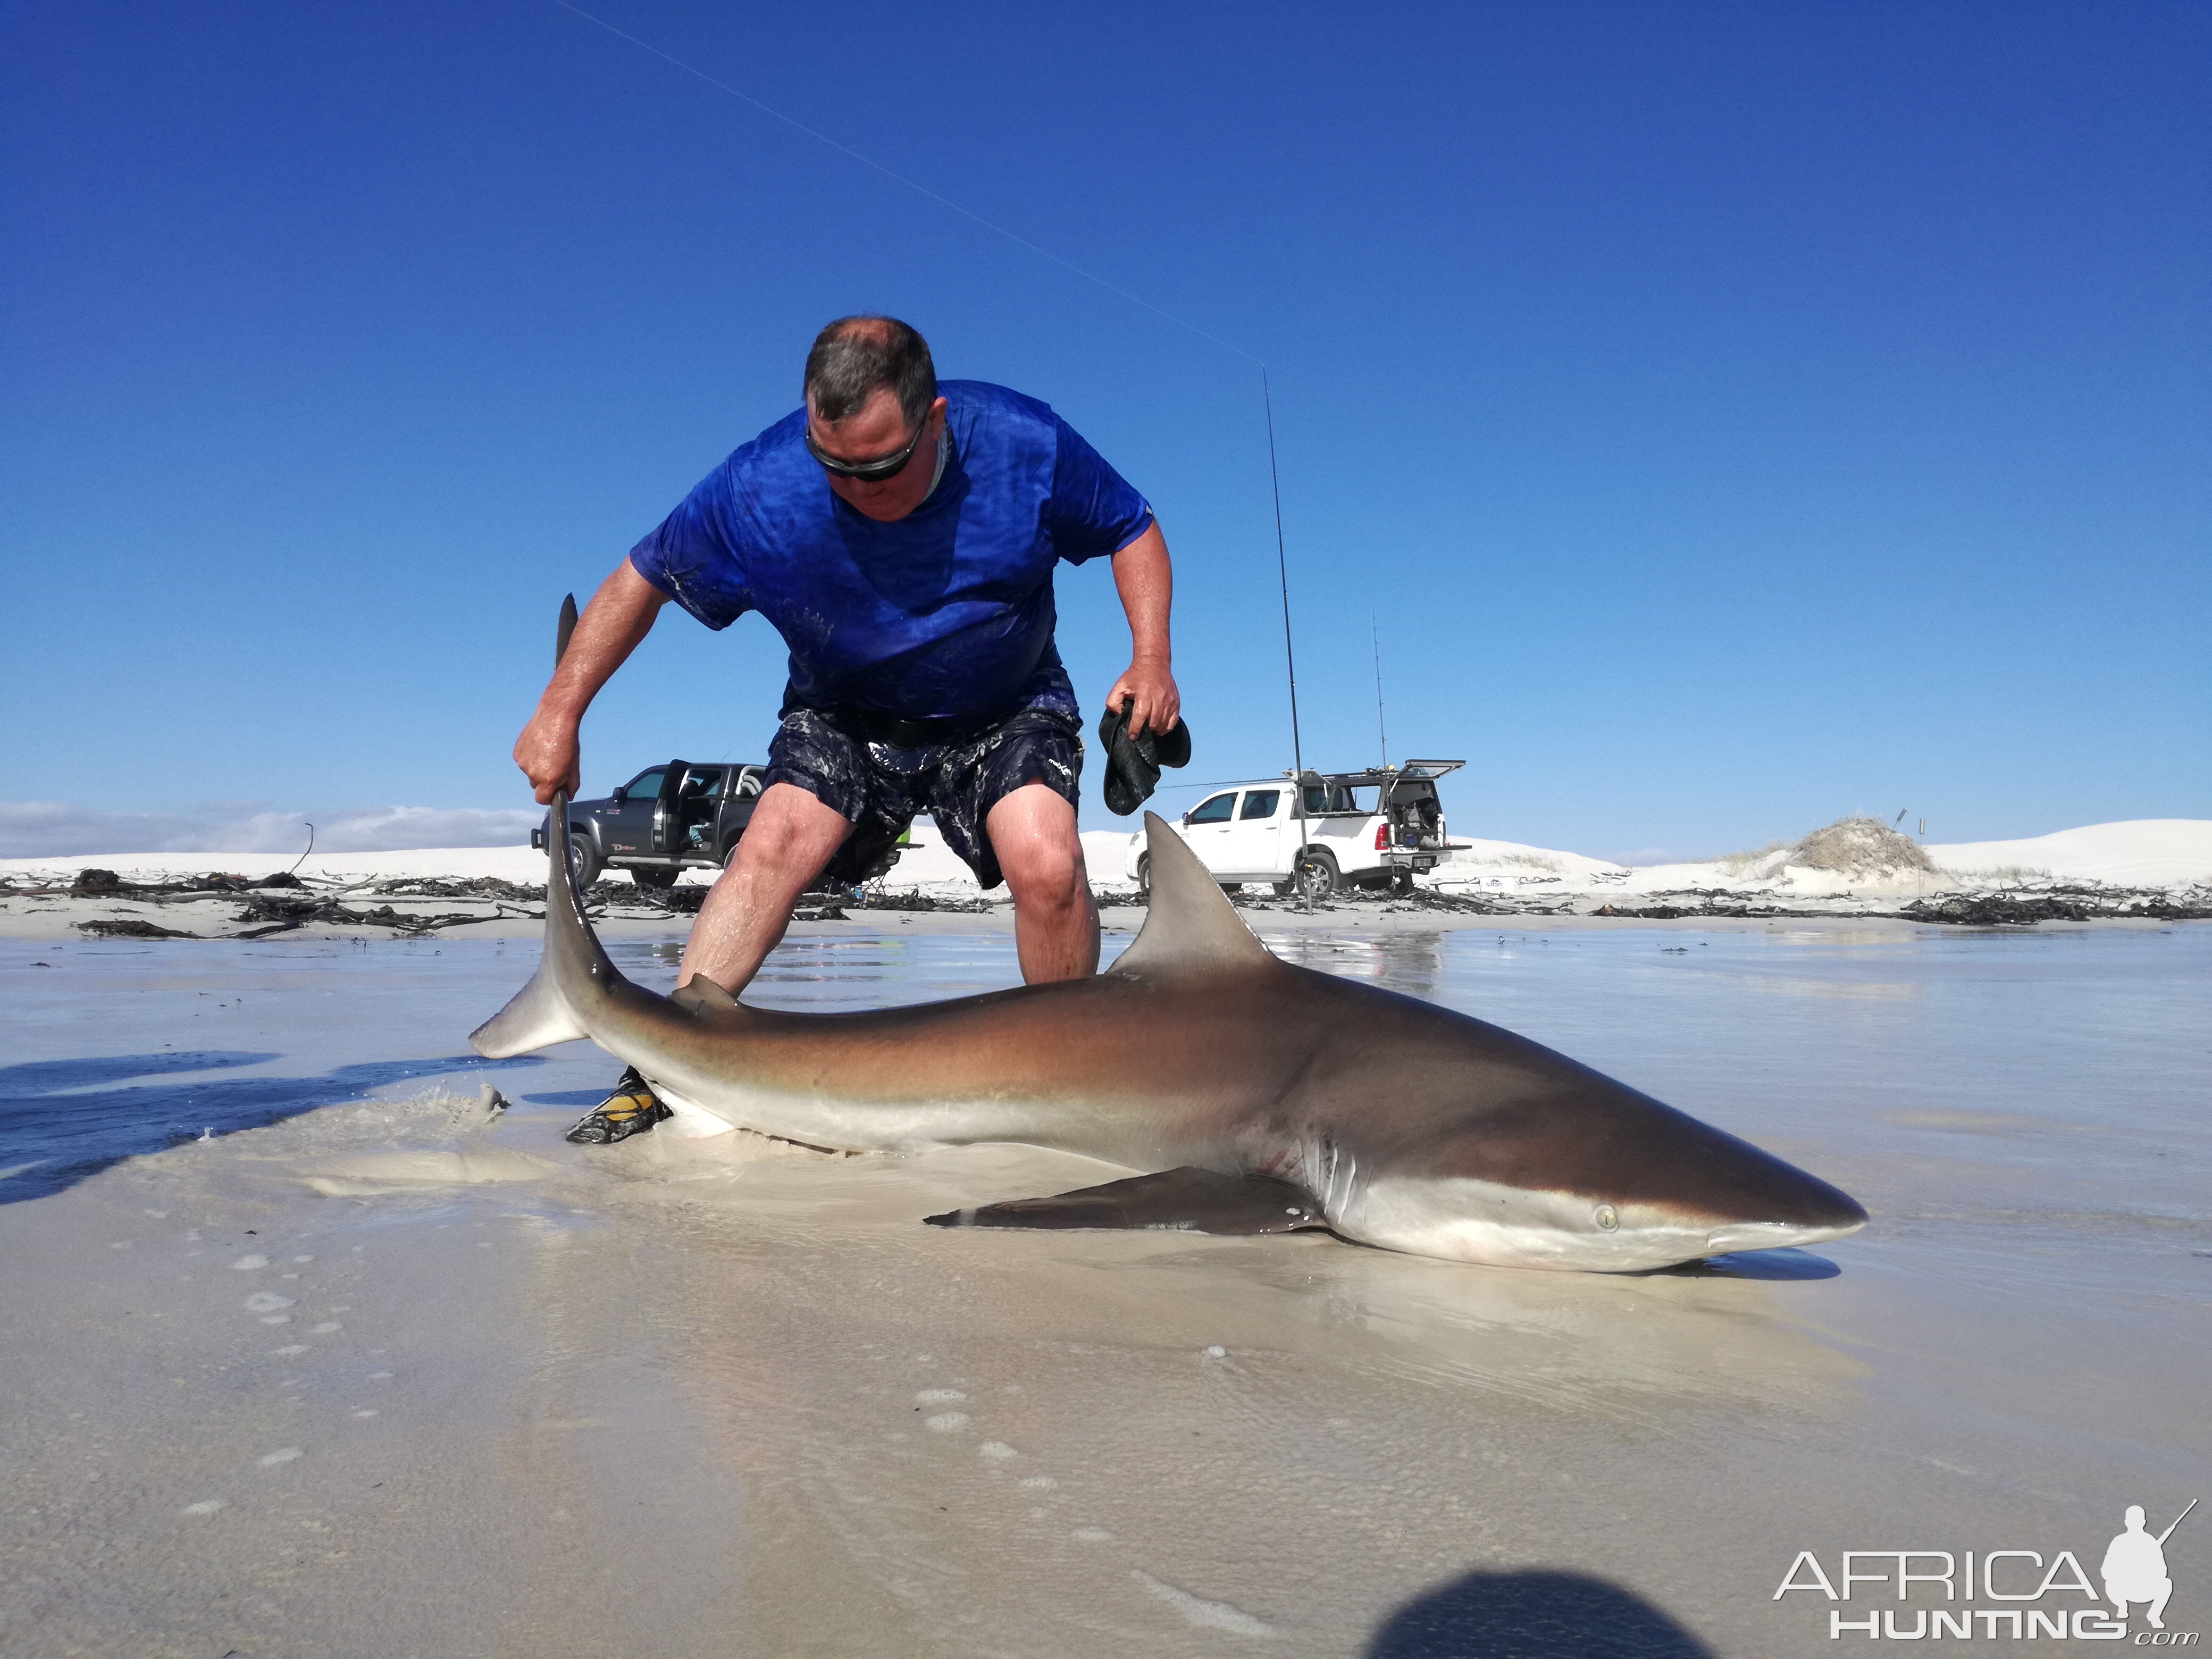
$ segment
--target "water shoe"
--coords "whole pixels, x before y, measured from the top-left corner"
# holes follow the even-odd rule
[[[634,1067],[627,1068],[611,1095],[567,1132],[565,1139],[579,1145],[605,1145],[649,1130],[674,1114],[653,1095],[650,1087]]]

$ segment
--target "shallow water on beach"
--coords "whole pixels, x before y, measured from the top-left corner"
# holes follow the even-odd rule
[[[35,1588],[0,1614],[10,1652],[988,1652],[1768,1655],[1831,1650],[1826,1599],[1773,1592],[1798,1551],[2021,1548],[2095,1563],[2128,1503],[2169,1519],[2212,1478],[2202,1393],[2212,1296],[2212,930],[1312,933],[1261,931],[1285,958],[1436,1000],[1527,1034],[1811,1169],[1866,1201],[1875,1221],[1857,1238],[1695,1272],[1625,1279],[1464,1268],[1305,1237],[945,1233],[915,1224],[927,1211],[1109,1179],[1111,1168],[1028,1148],[975,1147],[914,1160],[822,1158],[746,1135],[578,1150],[559,1138],[617,1069],[588,1044],[495,1065],[468,1054],[465,1033],[528,977],[536,948],[514,942],[0,945],[8,1046],[0,1069],[0,1224],[11,1260],[44,1263],[5,1291],[17,1415],[0,1437],[31,1526],[0,1522],[0,1570]],[[1017,977],[1005,934],[878,932],[854,925],[788,942],[750,994],[784,1008],[860,1008],[999,988]],[[2189,1522],[2170,1545],[2175,1630],[2212,1625],[2212,1557]],[[628,939],[609,951],[641,983],[672,984],[680,944]],[[649,1565],[604,1545],[649,1514]],[[494,1123],[473,1103],[484,1081],[514,1102]]]

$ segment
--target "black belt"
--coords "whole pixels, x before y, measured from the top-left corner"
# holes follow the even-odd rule
[[[1002,714],[981,720],[909,720],[852,707],[836,707],[817,711],[839,729],[865,742],[878,742],[908,749],[957,744],[981,734],[1006,716]]]

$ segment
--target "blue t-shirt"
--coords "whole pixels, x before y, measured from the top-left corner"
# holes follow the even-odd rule
[[[988,382],[942,381],[951,451],[933,494],[907,518],[886,524],[871,520],[836,497],[804,445],[804,408],[732,453],[629,556],[639,574],[716,630],[756,609],[780,632],[791,653],[785,708],[855,707],[910,720],[965,720],[991,714],[1027,698],[1073,702],[1054,645],[1054,564],[1113,554],[1133,542],[1154,522],[1146,501],[1047,404]]]

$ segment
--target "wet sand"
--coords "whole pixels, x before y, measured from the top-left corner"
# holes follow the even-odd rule
[[[527,976],[535,949],[507,941],[0,944],[9,1036],[0,1237],[18,1271],[0,1294],[9,1355],[0,1648],[31,1655],[961,1654],[1782,1655],[1833,1651],[1825,1599],[1773,1594],[1799,1551],[2025,1549],[2095,1563],[2128,1503],[2168,1520],[2212,1475],[2202,1394],[2212,1297],[2210,928],[1961,935],[1886,926],[1331,931],[1258,921],[1282,955],[1425,995],[1528,1033],[1838,1181],[1875,1212],[1867,1233],[1817,1251],[1738,1259],[1732,1273],[1620,1278],[1469,1269],[1326,1239],[938,1231],[917,1224],[930,1210],[1070,1187],[1118,1170],[1027,1148],[979,1147],[913,1160],[830,1158],[745,1136],[580,1150],[558,1137],[615,1069],[583,1044],[501,1067],[465,1061],[461,1034]],[[780,951],[758,994],[785,1006],[861,1006],[993,988],[1012,978],[1011,939],[973,918],[922,917],[894,928],[823,923]],[[2170,1544],[2175,1631],[2205,1626],[2212,1553],[2190,1522]],[[669,929],[612,944],[624,972],[665,986],[680,945]],[[516,1102],[495,1123],[474,1103],[487,1079]]]
[[[1781,935],[1807,933],[1854,936],[1884,933],[1900,938],[1952,930],[1921,921],[1844,913],[1786,917],[1679,916],[1654,917],[1526,914],[1487,915],[1370,900],[1340,899],[1306,913],[1286,901],[1239,905],[1249,924],[1263,935],[1427,936],[1458,933],[1544,935],[1555,933],[1667,930]],[[138,922],[189,934],[201,942],[228,942],[242,927],[235,896],[214,896],[184,902],[61,895],[0,898],[0,940],[83,941],[85,923],[98,921]],[[865,938],[876,933],[1012,938],[1012,905],[1000,902],[986,911],[849,909],[842,921],[793,921],[790,936],[796,940]],[[437,935],[450,941],[536,941],[543,933],[542,903],[371,898],[358,901],[363,908],[386,904],[402,914],[477,913],[476,918]],[[596,915],[594,928],[605,939],[659,940],[688,926],[688,920],[645,909]],[[280,935],[292,943],[387,940],[398,936],[390,926],[308,922]],[[2043,920],[2033,924],[2044,931],[2106,928],[2158,932],[2175,926],[2170,920],[2098,915],[2081,921]],[[1110,893],[1100,898],[1102,927],[1125,943],[1141,928],[1147,911]],[[957,896],[963,903],[975,898],[973,889]]]

